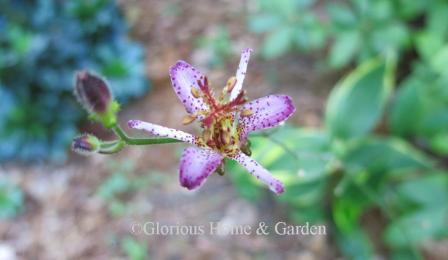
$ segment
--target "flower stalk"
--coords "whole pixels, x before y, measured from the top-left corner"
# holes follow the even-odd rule
[[[121,141],[128,145],[146,145],[159,144],[174,143],[183,142],[172,138],[137,138],[129,137],[123,129],[117,124],[116,125],[112,127],[112,129],[116,135],[120,138]]]
[[[105,154],[112,154],[120,152],[126,145],[150,145],[159,144],[176,143],[183,142],[172,138],[139,138],[129,137],[125,131],[117,124],[114,124],[111,128],[119,139],[110,141],[102,141],[90,134],[88,135],[94,140],[96,140],[95,149],[86,146],[87,143],[83,139],[75,138],[72,145],[72,150],[83,155],[91,155],[96,153]],[[79,147],[85,148],[81,150]]]

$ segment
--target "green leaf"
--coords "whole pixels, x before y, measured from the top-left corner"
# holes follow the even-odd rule
[[[328,12],[330,16],[332,26],[347,28],[355,27],[357,22],[356,16],[355,15],[352,10],[351,10],[346,6],[340,3],[336,4],[334,3],[330,3],[327,7]]]
[[[286,53],[289,49],[293,40],[294,32],[292,28],[286,27],[282,27],[278,29],[268,34],[268,35],[265,39],[263,44],[262,53],[265,58],[270,59],[278,57]]]
[[[97,192],[99,196],[106,200],[111,200],[117,195],[123,193],[127,191],[131,188],[131,182],[129,178],[124,174],[121,173],[121,172],[117,172],[110,176],[98,187]]]
[[[322,223],[321,221],[326,218],[325,213],[321,208],[315,207],[308,207],[304,208],[295,208],[291,210],[288,212],[288,216],[293,222],[298,223],[303,223],[307,221],[313,223]]]
[[[431,2],[430,2],[426,0],[398,0],[397,4],[401,7],[396,9],[398,9],[397,11],[401,17],[408,19],[406,20],[415,18],[419,15],[420,15],[424,12],[426,8]]]
[[[368,14],[373,23],[379,23],[386,22],[392,18],[394,14],[394,7],[392,2],[388,0],[378,0],[374,1],[370,1],[369,5]]]
[[[448,128],[448,108],[447,104],[448,98],[447,79],[440,77],[427,66],[423,64],[417,64],[415,71],[411,76],[402,83],[403,85],[400,89],[393,104],[389,121],[390,128],[394,134],[409,137],[417,137],[433,146],[432,140],[437,136],[442,135]]]
[[[431,149],[436,153],[442,155],[448,155],[448,132],[445,131],[438,134],[431,138],[430,143]]]
[[[399,195],[403,196],[409,200],[427,207],[438,207],[445,204],[448,197],[448,174],[445,172],[438,172],[426,174],[415,179],[409,180],[401,184],[397,188]]]
[[[330,139],[326,133],[321,131],[288,127],[284,127],[276,131],[267,138],[263,137],[252,138],[255,147],[259,141],[265,148],[262,150],[254,150],[253,154],[255,158],[259,158],[260,163],[269,169],[276,170],[283,170],[289,172],[293,178],[285,178],[286,184],[302,183],[322,179],[327,172],[329,163],[334,158],[330,151]],[[275,160],[272,160],[277,151],[282,151],[277,156]]]
[[[406,247],[410,244],[420,244],[425,241],[432,239],[435,239],[448,236],[448,208],[446,203],[438,207],[424,208],[416,212],[405,215],[394,221],[387,227],[384,238],[388,245],[395,247]]]
[[[126,237],[121,241],[121,245],[122,249],[125,253],[129,260],[141,260],[148,259],[147,246],[143,243],[136,240],[130,237]]]
[[[359,227],[357,227],[349,233],[336,233],[337,242],[344,255],[349,259],[357,260],[374,259],[373,250],[373,246],[371,242],[368,237],[367,233]]]
[[[316,22],[312,24],[296,27],[294,33],[295,42],[298,48],[304,50],[309,50],[321,48],[324,44],[326,35],[323,26]]]
[[[281,25],[281,21],[279,17],[274,15],[268,14],[261,14],[263,15],[258,15],[250,17],[248,24],[249,28],[249,30],[255,33],[262,33],[270,31]]]
[[[422,260],[422,257],[414,251],[414,249],[409,247],[405,247],[403,248],[394,248],[390,254],[390,256],[389,256],[391,260]]]
[[[383,138],[375,137],[356,141],[350,144],[348,150],[342,159],[346,168],[347,168],[354,172],[361,170],[366,170],[372,173],[397,172],[402,171],[420,169],[420,170],[432,168],[433,166],[433,162],[423,154],[401,139],[395,138]]]
[[[431,59],[430,62],[433,69],[433,70],[442,75],[448,76],[448,69],[446,65],[447,64],[448,56],[448,45],[446,45],[443,47],[438,51],[435,54]]]
[[[345,256],[346,256],[350,259],[372,259],[373,247],[365,231],[361,229],[359,222],[360,217],[368,204],[368,199],[361,195],[358,187],[350,184],[350,188],[341,196],[335,197],[332,207],[332,212],[333,218],[336,228],[336,240]]]
[[[358,222],[361,215],[363,211],[368,204],[368,200],[364,196],[360,196],[360,194],[357,187],[351,184],[348,189],[340,196],[334,199],[332,207],[332,211],[333,219],[337,228],[339,232],[346,234],[351,233],[359,226]],[[357,194],[359,196],[353,196]]]
[[[24,201],[22,190],[16,186],[7,179],[5,177],[1,177],[0,180],[0,219],[11,218],[18,214],[23,207]]]
[[[411,135],[417,131],[420,119],[423,115],[423,106],[421,98],[420,83],[417,79],[411,77],[403,82],[400,87],[397,93],[388,119],[390,128],[392,131],[392,133],[403,136],[407,136]]]
[[[331,67],[335,68],[339,68],[347,65],[353,58],[361,46],[361,36],[358,31],[351,31],[338,34],[331,48],[329,58],[329,63]]]
[[[366,62],[356,69],[340,82],[337,85],[331,92],[327,105],[325,118],[326,126],[329,130],[332,136],[336,138],[347,139],[363,136],[372,131],[378,122],[384,109],[393,87],[395,62],[391,57],[387,62],[377,59]]]
[[[427,13],[427,22],[426,20],[428,30],[435,34],[442,35],[446,35],[447,32],[448,34],[448,16],[446,15],[448,12],[448,3],[445,1],[436,1],[430,5],[429,10]]]
[[[441,49],[444,43],[444,39],[443,35],[442,35],[428,31],[422,31],[424,32],[416,33],[415,37],[415,42],[416,48],[420,56],[427,61],[430,61],[437,51]]]
[[[410,34],[409,30],[405,24],[401,22],[395,22],[387,25],[386,27],[379,29],[373,33],[373,37],[372,41],[376,51],[379,53],[383,53],[388,50],[399,51],[409,46],[410,46]]]
[[[285,186],[285,193],[276,198],[287,205],[290,208],[304,213],[302,214],[294,214],[295,220],[310,221],[316,221],[316,217],[323,216],[320,206],[316,208],[324,196],[327,185],[326,178],[333,156],[330,152],[330,138],[323,132],[312,130],[287,127],[283,127],[273,131],[269,136],[252,136],[250,139],[251,143],[252,157],[273,174],[277,178],[284,182]],[[242,167],[230,161],[226,164],[228,168],[227,172],[239,193],[247,199],[254,200],[260,199],[263,193],[270,192],[265,185],[252,176]]]

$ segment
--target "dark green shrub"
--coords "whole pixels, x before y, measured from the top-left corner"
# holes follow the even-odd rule
[[[99,0],[66,1],[48,0],[18,0],[12,1],[0,0],[0,161],[11,160],[33,161],[43,159],[62,160],[69,143],[76,132],[76,123],[80,121],[81,109],[77,105],[72,95],[74,71],[81,69],[93,70],[107,77],[110,82],[117,99],[121,102],[126,102],[129,98],[141,95],[146,91],[148,85],[145,79],[142,47],[127,38],[128,27],[115,1]]]

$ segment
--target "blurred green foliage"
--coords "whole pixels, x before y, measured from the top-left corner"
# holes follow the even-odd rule
[[[128,27],[115,1],[103,0],[60,1],[54,0],[10,1],[0,0],[0,75],[0,161],[13,160],[32,161],[46,159],[57,161],[63,160],[69,143],[76,132],[76,123],[80,121],[81,110],[72,96],[73,80],[73,71],[81,69],[91,69],[107,77],[117,99],[121,102],[143,94],[148,88],[144,73],[143,50],[140,45],[127,39]]]
[[[125,254],[127,257],[127,259],[134,260],[141,260],[150,259],[147,252],[148,250],[146,244],[143,243],[138,241],[131,237],[125,237],[121,242],[121,246],[122,250]]]
[[[16,216],[23,207],[24,203],[24,197],[22,192],[20,188],[14,185],[11,181],[4,177],[0,177],[0,219],[10,218]]]
[[[147,188],[151,180],[149,176],[139,177],[141,176],[133,176],[132,174],[135,168],[135,163],[131,159],[118,162],[110,162],[107,167],[110,174],[97,188],[97,194],[107,205],[110,213],[114,216],[120,216],[131,213],[133,211],[132,204],[126,203],[136,191],[142,188]]]
[[[216,68],[223,67],[227,59],[232,53],[231,46],[232,46],[230,37],[228,29],[224,26],[219,26],[216,30],[212,36],[208,37],[202,37],[197,40],[197,44],[200,49],[210,52],[211,56],[208,62],[210,67]]]
[[[324,45],[326,35],[323,26],[315,14],[309,11],[315,0],[256,0],[256,12],[249,17],[248,24],[250,31],[257,33],[262,33],[266,35],[262,49],[262,53],[265,58],[275,58],[286,53],[291,50],[310,50],[322,47]]]
[[[306,221],[327,222],[334,227],[334,238],[347,259],[374,259],[378,247],[388,247],[390,259],[420,259],[419,246],[428,241],[448,237],[448,164],[448,68],[448,0],[349,0],[345,1],[287,0],[253,0],[254,6],[248,18],[248,29],[264,36],[262,55],[269,60],[294,51],[326,50],[326,63],[329,68],[338,69],[349,66],[355,67],[352,72],[335,86],[328,99],[325,115],[325,127],[320,130],[284,128],[263,137],[252,137],[254,157],[286,183],[286,193],[277,199],[286,204],[291,219],[298,222]],[[267,195],[250,176],[244,176],[244,170],[230,162],[231,176],[241,194],[252,201]],[[381,216],[373,216],[386,224],[381,231],[383,245],[375,245],[370,233],[361,223],[363,218],[379,210]]]
[[[433,54],[445,44],[448,31],[448,15],[448,3],[444,0],[377,0],[373,1],[365,0],[329,1],[303,0],[253,0],[255,7],[248,19],[248,26],[251,31],[265,35],[263,46],[263,53],[265,58],[274,58],[294,50],[306,51],[326,47],[326,43],[329,43],[328,63],[331,67],[338,68],[345,66],[354,61],[360,63],[385,52],[392,50],[400,54],[416,49],[426,56]]]
[[[264,135],[255,135],[251,137],[253,157],[285,183],[285,193],[275,198],[285,204],[291,220],[301,223],[305,221],[324,222],[332,225],[333,234],[343,254],[349,259],[373,259],[378,252],[370,234],[362,223],[362,218],[374,214],[375,210],[381,213],[374,217],[386,224],[381,232],[383,242],[390,251],[390,259],[420,259],[419,247],[425,242],[448,237],[448,171],[446,161],[446,126],[448,113],[444,112],[448,108],[444,94],[448,85],[443,84],[442,76],[422,79],[418,76],[430,76],[424,72],[430,67],[416,66],[418,72],[405,80],[397,91],[393,89],[396,78],[396,55],[392,54],[382,58],[375,58],[362,63],[336,85],[330,94],[325,115],[325,126],[322,130],[284,127]],[[256,180],[236,164],[229,162],[229,173],[241,195],[250,200],[258,200],[268,195]]]

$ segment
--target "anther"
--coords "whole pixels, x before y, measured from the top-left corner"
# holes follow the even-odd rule
[[[237,80],[236,77],[232,76],[234,77],[229,78],[226,84],[225,90],[229,93],[231,92],[236,84]]]
[[[197,116],[193,114],[189,114],[185,116],[182,121],[182,124],[187,125],[193,122],[197,117]]]
[[[192,86],[191,89],[191,93],[195,98],[199,98],[200,96],[200,92],[197,88]]]
[[[253,111],[249,109],[246,109],[242,111],[240,115],[244,117],[251,116],[253,113]]]
[[[221,131],[221,142],[225,145],[226,145],[230,144],[231,140],[231,137],[230,132],[226,131]]]
[[[224,166],[222,163],[216,170],[216,173],[220,175],[220,176],[224,176],[225,173]]]

